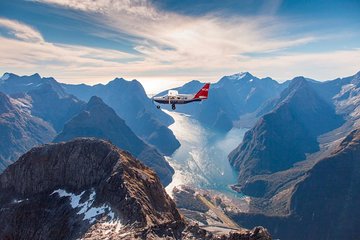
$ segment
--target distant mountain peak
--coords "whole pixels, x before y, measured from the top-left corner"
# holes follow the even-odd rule
[[[232,80],[237,80],[244,79],[255,78],[251,73],[247,72],[242,72],[238,73],[228,76],[227,77]]]
[[[12,77],[18,77],[18,75],[11,73],[7,72],[6,71],[0,79],[0,82],[4,81]]]
[[[97,96],[92,96],[89,101],[88,104],[88,106],[96,105],[100,104],[104,104],[105,106],[105,104],[101,98]]]
[[[30,76],[31,77],[40,78],[42,77],[38,74],[40,73],[36,73]]]

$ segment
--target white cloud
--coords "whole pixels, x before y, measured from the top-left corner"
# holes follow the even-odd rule
[[[292,53],[289,49],[294,46],[306,44],[321,40],[324,36],[307,35],[294,37],[284,34],[293,25],[288,21],[281,21],[274,16],[242,17],[226,17],[218,15],[186,16],[170,12],[161,11],[145,0],[86,0],[82,1],[70,0],[36,0],[36,1],[61,7],[79,10],[79,16],[117,33],[131,36],[133,45],[138,54],[130,54],[114,50],[50,43],[43,40],[41,34],[29,26],[16,22],[4,19],[6,27],[12,30],[17,39],[0,38],[0,51],[3,56],[0,61],[0,70],[9,71],[13,68],[16,73],[26,73],[39,72],[43,74],[56,77],[61,81],[94,83],[107,81],[117,76],[140,79],[147,89],[155,90],[153,86],[162,87],[175,86],[192,79],[198,79],[206,81],[214,81],[225,75],[241,71],[250,71],[261,77],[268,76],[285,80],[300,74],[319,79],[328,79],[353,73],[360,69],[360,51],[356,49],[352,50],[320,53]],[[253,54],[259,54],[264,57],[248,57]],[[272,56],[265,57],[263,53],[270,52]],[[166,84],[157,84],[160,80],[169,82]],[[285,55],[277,51],[287,49]],[[97,37],[102,34],[96,31]]]
[[[7,19],[3,18],[0,18],[0,28],[4,28],[8,30],[8,34],[12,35],[18,39],[31,42],[44,42],[44,40],[42,36],[38,31],[31,27],[27,25],[25,25],[17,21]]]

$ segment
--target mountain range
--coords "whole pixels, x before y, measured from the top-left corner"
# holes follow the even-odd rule
[[[177,110],[190,115],[205,126],[221,132],[228,132],[242,117],[254,112],[261,106],[270,99],[277,97],[283,89],[285,89],[289,82],[286,82],[281,84],[269,77],[260,79],[247,72],[245,72],[223,77],[217,82],[211,84],[209,92],[209,98],[199,104],[190,104],[177,106]],[[180,87],[173,89],[183,93],[195,93],[201,88],[204,83],[194,80]],[[158,97],[167,93],[166,91],[157,94]]]
[[[74,95],[83,101],[87,101],[93,96],[98,96],[118,114],[135,133],[138,136],[148,143],[154,146],[162,153],[166,155],[171,155],[180,145],[171,130],[167,128],[174,120],[168,115],[161,111],[158,111],[155,106],[147,96],[141,84],[137,80],[127,81],[122,78],[116,78],[105,85],[99,84],[92,86],[81,84],[79,85],[63,84],[62,85],[66,92]]]
[[[0,238],[23,238],[29,234],[37,238],[75,239],[79,238],[98,239],[108,234],[129,239],[135,238],[218,239],[213,233],[187,222],[177,211],[175,205],[164,191],[160,183],[169,184],[174,172],[162,155],[170,155],[179,147],[179,143],[168,127],[173,121],[167,114],[157,109],[145,93],[140,83],[117,78],[105,85],[99,84],[94,86],[61,84],[52,78],[42,78],[37,74],[21,77],[6,72],[0,80],[0,166],[0,170],[7,168],[0,176],[0,210],[0,224],[7,227],[0,230]],[[268,229],[274,238],[299,240],[312,239],[356,239],[359,233],[356,207],[359,203],[360,109],[360,72],[353,76],[320,82],[300,76],[280,84],[270,78],[259,79],[247,72],[223,77],[211,86],[208,100],[198,103],[177,106],[177,111],[185,113],[196,119],[205,127],[221,134],[235,127],[249,128],[242,142],[229,155],[229,161],[239,174],[238,181],[231,188],[245,195],[246,208],[236,212],[224,206],[223,211],[241,226],[251,229],[260,224]],[[262,228],[256,228],[252,231],[232,233],[219,239],[256,239],[251,234],[269,240],[267,232]],[[176,89],[181,93],[193,93],[198,91],[204,83],[194,80]],[[177,197],[183,203],[201,202],[195,192],[191,192],[191,200],[181,193],[187,191],[178,191]],[[52,141],[57,142],[33,148],[17,161],[18,157],[32,147]],[[196,215],[188,205],[188,215],[204,216],[209,213]],[[205,204],[200,206],[208,211],[210,207]],[[153,169],[156,173],[146,167],[142,163]]]
[[[358,221],[355,217],[355,206],[358,202],[358,185],[357,181],[359,157],[359,102],[360,72],[352,76],[324,82],[310,81],[302,77],[294,78],[278,97],[271,100],[258,111],[265,113],[246,134],[242,143],[230,153],[229,160],[239,171],[239,183],[232,187],[251,198],[250,210],[245,214],[234,214],[238,222],[244,226],[249,227],[255,223],[267,227],[274,237],[285,239],[309,239],[316,235],[318,239],[353,239],[360,234],[357,228]]]
[[[87,104],[73,95],[67,93],[61,85],[54,78],[42,78],[37,74],[21,77],[14,74],[5,73],[0,82],[0,91],[4,91],[1,95],[2,114],[0,116],[1,141],[0,146],[0,171],[4,170],[8,165],[17,160],[19,156],[35,146],[52,141],[57,134],[55,141],[69,140],[75,137],[88,136],[111,140],[118,146],[130,152],[156,171],[165,185],[169,184],[174,172],[160,152],[138,137],[117,114],[100,99],[95,97]],[[161,148],[169,154],[178,147],[178,142],[171,131],[164,125],[147,114],[133,111],[132,114],[140,116],[142,127]],[[148,103],[150,99],[144,100],[143,91],[139,95],[135,90],[134,99],[138,97],[143,100],[137,102],[137,110],[147,108],[147,105],[143,106],[143,102]],[[128,96],[133,96],[129,89],[120,88],[118,94],[126,92]],[[168,121],[172,121],[170,117],[161,112]],[[85,130],[85,121],[88,125]],[[150,108],[156,108],[151,104]],[[131,122],[131,116],[127,119]]]

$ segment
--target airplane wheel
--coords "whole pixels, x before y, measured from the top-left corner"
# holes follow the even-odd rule
[[[157,107],[156,105],[157,109],[161,109],[160,108],[159,104]]]
[[[173,111],[174,109],[175,111],[176,107],[173,103],[172,108]]]

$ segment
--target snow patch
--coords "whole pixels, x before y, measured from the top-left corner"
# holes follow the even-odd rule
[[[22,203],[20,202],[26,201],[29,199],[27,198],[25,199],[21,199],[17,200],[19,199],[15,199],[14,198],[13,203],[17,204],[18,203]]]
[[[102,215],[107,212],[107,216],[110,218],[110,222],[115,220],[115,214],[112,210],[110,206],[106,204],[102,204],[101,206],[93,206],[95,200],[96,194],[96,193],[93,189],[87,200],[82,203],[80,203],[81,198],[85,192],[86,191],[84,191],[77,195],[73,193],[68,193],[66,190],[60,189],[54,191],[54,192],[50,194],[52,195],[56,193],[61,197],[69,197],[71,206],[74,210],[76,208],[80,208],[80,210],[76,213],[79,215],[84,215],[83,220],[88,220],[91,224],[95,222],[97,216]]]
[[[234,74],[230,76],[227,77],[232,80],[237,80],[242,79],[248,74],[245,72],[246,73],[242,72],[240,73]]]

